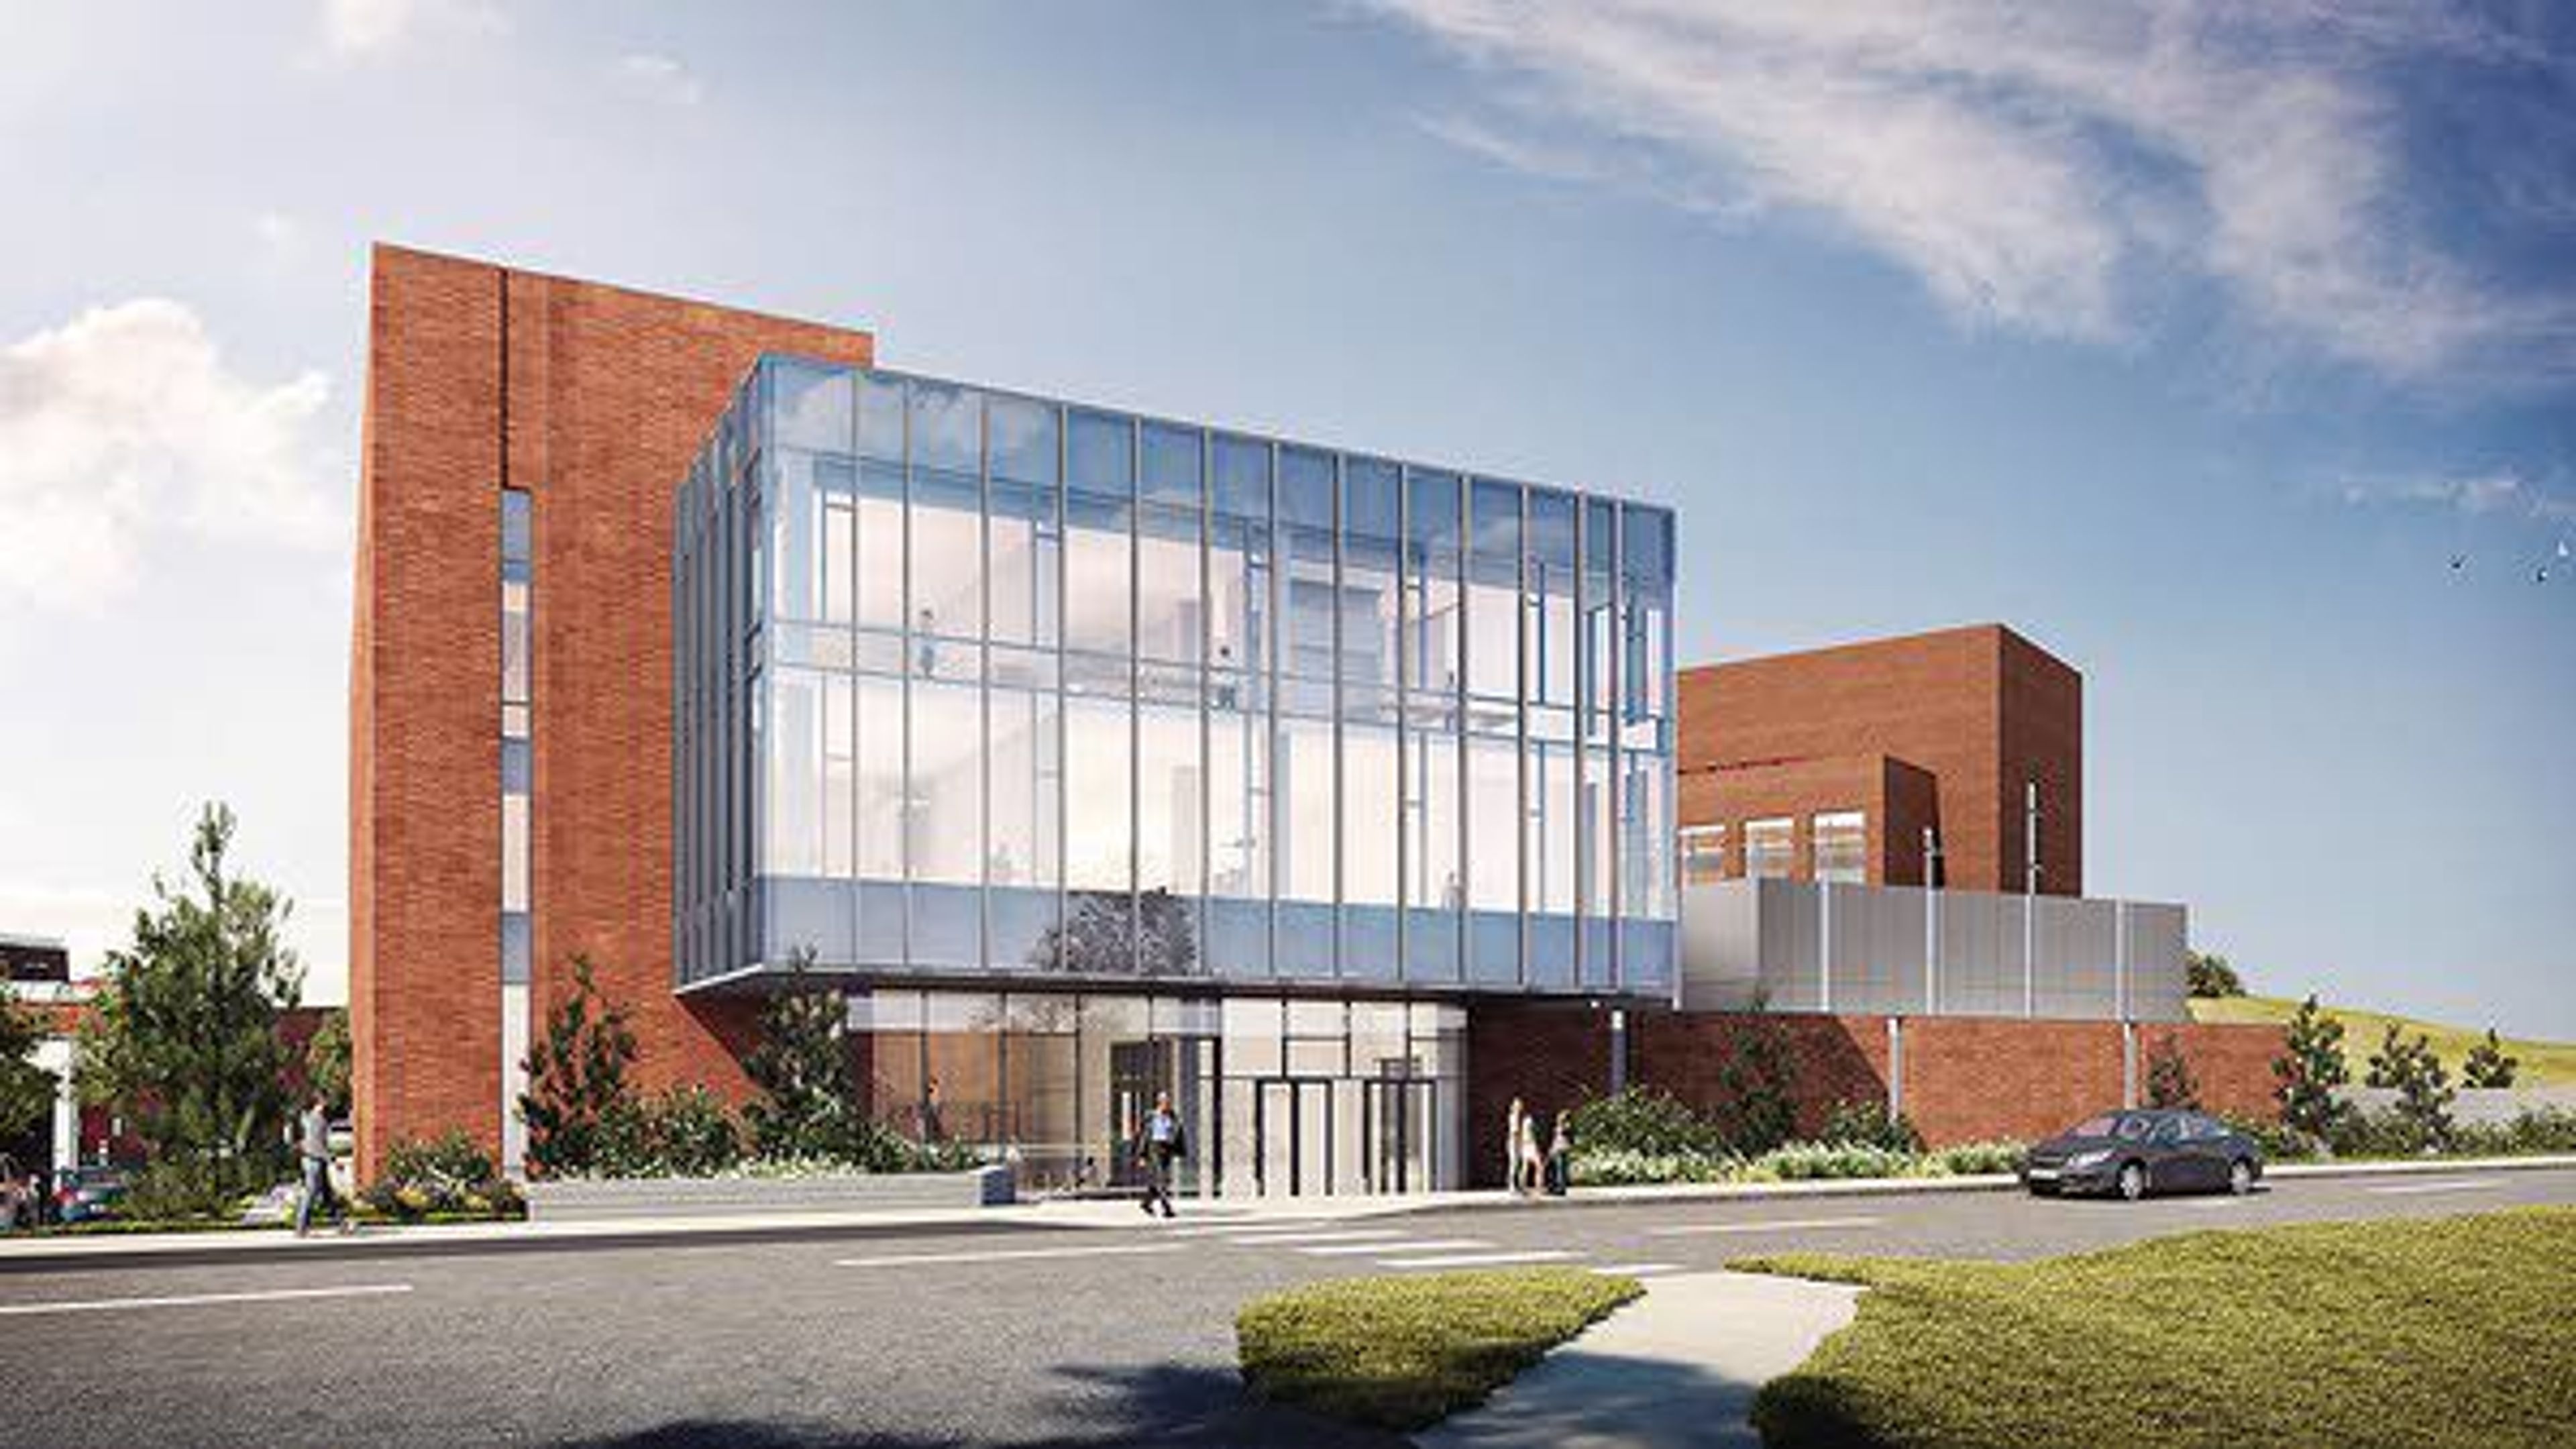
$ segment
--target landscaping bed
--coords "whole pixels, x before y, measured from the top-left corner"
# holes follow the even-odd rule
[[[2576,1209],[2549,1207],[2429,1220],[2320,1224],[2180,1235],[2098,1252],[2014,1265],[1791,1254],[1740,1261],[1738,1268],[1868,1285],[1853,1324],[1760,1394],[1753,1415],[1771,1449],[1841,1446],[1930,1449],[2086,1443],[2204,1446],[2535,1446],[2576,1444],[2576,1341],[2567,1306],[2576,1300]]]
[[[1535,1268],[1333,1280],[1304,1286],[1259,1299],[1243,1308],[1236,1321],[1241,1370],[1253,1394],[1346,1420],[1400,1430],[1418,1429],[1479,1401],[1559,1344],[1643,1292],[1637,1280],[1574,1269]]]

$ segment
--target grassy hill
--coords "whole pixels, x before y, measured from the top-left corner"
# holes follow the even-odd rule
[[[2483,1037],[2483,1028],[2473,1029],[2328,1005],[2324,1008],[2344,1024],[2346,1052],[2356,1083],[2361,1079],[2368,1057],[2380,1044],[2386,1023],[2396,1020],[2405,1032],[2425,1034],[2456,1082],[2460,1065],[2473,1043]],[[2517,1086],[2576,1086],[2576,1044],[2503,1038],[2504,1049],[2518,1061]],[[2300,1004],[2294,1000],[2257,996],[2190,999],[2189,1006],[2195,1021],[2229,1023],[2286,1023]]]

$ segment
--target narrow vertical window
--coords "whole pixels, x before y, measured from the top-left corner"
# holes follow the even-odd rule
[[[525,1084],[523,1062],[529,1042],[529,988],[532,960],[532,835],[533,761],[531,732],[532,674],[532,510],[528,492],[506,488],[501,495],[500,864],[499,973],[502,990],[502,1139],[505,1170],[518,1171],[524,1155],[524,1129],[514,1105]]]

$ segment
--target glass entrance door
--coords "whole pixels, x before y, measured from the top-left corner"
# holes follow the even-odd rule
[[[1377,1193],[1423,1192],[1432,1188],[1435,1123],[1435,1083],[1426,1079],[1381,1078],[1364,1080],[1361,1084],[1364,1097],[1362,1158],[1366,1190]]]
[[[1332,1097],[1334,1081],[1319,1077],[1267,1077],[1253,1079],[1255,1194],[1261,1196],[1298,1196],[1334,1192],[1332,1165],[1334,1160]]]

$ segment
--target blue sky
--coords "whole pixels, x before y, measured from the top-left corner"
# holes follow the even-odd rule
[[[2549,7],[2091,5],[1606,3],[1581,10],[1450,0],[1325,5],[542,5],[334,0],[330,3],[52,7],[17,16],[0,67],[0,192],[12,201],[0,307],[0,902],[0,928],[66,933],[85,956],[113,940],[205,796],[242,810],[247,859],[294,894],[316,995],[336,1000],[345,945],[345,679],[366,244],[381,238],[876,329],[885,362],[1654,497],[1684,517],[1683,658],[1707,660],[1999,618],[2081,667],[2088,681],[2088,887],[2192,903],[2198,943],[2234,956],[2259,986],[2576,1038],[2576,563],[2537,577],[2576,525],[2576,26]]]

